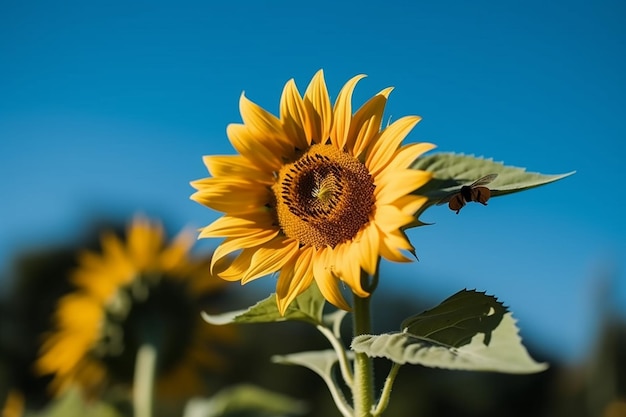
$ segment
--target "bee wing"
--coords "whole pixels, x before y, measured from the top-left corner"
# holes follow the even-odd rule
[[[496,178],[498,174],[494,173],[482,177],[473,182],[469,187],[475,187],[485,185],[492,181]],[[455,191],[449,194],[437,202],[436,205],[442,205],[448,203],[452,199],[460,192],[460,188],[458,191]]]
[[[493,173],[495,174],[490,174],[482,177],[473,182],[470,186],[471,187],[475,187],[485,185],[491,182],[496,178],[498,174]]]

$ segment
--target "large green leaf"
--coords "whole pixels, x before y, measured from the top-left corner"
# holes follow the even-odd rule
[[[408,318],[402,324],[402,332],[379,335],[362,335],[355,338],[352,343],[352,349],[374,357],[384,357],[400,364],[408,363],[449,369],[487,371],[510,373],[534,373],[546,369],[547,365],[533,360],[521,342],[515,321],[510,313],[493,297],[480,292],[464,290],[447,299],[438,306],[419,315]]]
[[[459,191],[461,186],[470,184],[478,179],[490,174],[497,174],[496,178],[486,186],[491,190],[491,196],[495,197],[525,190],[547,184],[561,179],[573,174],[574,171],[564,174],[550,175],[528,172],[523,168],[506,166],[502,163],[487,159],[466,155],[450,153],[435,153],[417,159],[410,167],[417,169],[433,172],[433,179],[419,189],[415,193],[429,197],[429,203],[423,209],[440,201],[451,194]]]
[[[462,290],[444,301],[434,308],[417,315],[407,318],[401,325],[401,329],[414,336],[442,343],[457,348],[470,342],[477,333],[484,334],[486,344],[489,344],[493,330],[498,326],[507,310],[495,297],[489,296],[484,293],[471,290]]]
[[[308,322],[317,325],[322,323],[322,317],[325,300],[316,284],[312,284],[308,289],[297,297],[288,307],[284,316],[281,316],[277,308],[276,295],[272,294],[267,298],[261,301],[249,308],[216,315],[210,315],[206,313],[202,313],[203,318],[208,322],[212,324],[221,325],[231,323],[249,323],[276,322],[290,320],[299,320]]]

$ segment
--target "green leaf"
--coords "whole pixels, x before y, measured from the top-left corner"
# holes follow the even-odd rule
[[[325,326],[332,330],[334,335],[337,339],[341,339],[341,325],[343,320],[348,313],[347,311],[338,309],[331,313],[325,314],[323,317],[323,322]]]
[[[407,319],[402,324],[403,331],[380,335],[362,335],[355,338],[352,343],[352,349],[372,357],[385,357],[399,364],[420,364],[424,366],[462,370],[489,371],[508,373],[533,373],[545,370],[547,365],[533,360],[521,342],[515,320],[509,312],[493,297],[480,292],[464,290],[447,299],[438,306],[421,314]]]
[[[301,352],[285,355],[276,355],[272,357],[272,361],[275,363],[291,365],[299,365],[310,369],[326,380],[332,378],[332,368],[338,360],[337,354],[334,350],[330,349],[329,350]]]
[[[85,416],[102,417],[121,417],[121,415],[112,405],[102,401],[86,401],[78,389],[73,388],[69,390],[64,394],[50,403],[45,412],[38,413],[34,412],[26,411],[23,417],[32,417],[45,415],[47,417],[81,417]]]
[[[191,417],[200,416],[204,417],[253,416],[257,417],[272,416],[303,415],[309,410],[302,401],[252,385],[242,384],[221,390],[211,398],[193,399],[187,403],[183,417]]]
[[[433,179],[419,189],[414,192],[417,194],[427,196],[429,200],[429,204],[422,208],[421,212],[427,207],[440,201],[451,194],[459,191],[461,186],[470,184],[478,179],[490,174],[497,174],[496,178],[486,186],[491,190],[491,198],[525,190],[553,182],[572,175],[575,171],[563,174],[553,175],[546,175],[538,173],[527,172],[524,168],[506,166],[502,163],[487,159],[466,155],[450,153],[435,153],[417,159],[411,166],[413,168],[433,172]]]
[[[347,402],[341,390],[336,381],[333,371],[334,366],[339,360],[337,354],[334,350],[324,350],[322,351],[316,351],[302,352],[281,356],[275,356],[271,359],[276,363],[303,366],[312,370],[322,378],[326,384],[337,407],[342,415],[354,415],[354,411]],[[353,352],[349,352],[348,358],[353,360]]]
[[[507,310],[496,298],[477,291],[462,290],[444,301],[434,308],[404,320],[401,326],[402,330],[407,332],[411,335],[438,342],[457,348],[470,342],[477,333],[484,333],[485,344],[489,344],[493,330],[498,326]]]
[[[234,311],[217,315],[210,315],[204,312],[202,314],[203,318],[211,324],[220,325],[231,323],[250,323],[277,322],[291,320],[298,320],[307,322],[317,325],[322,323],[322,317],[325,300],[323,296],[316,285],[312,284],[308,289],[297,297],[288,307],[284,316],[281,316],[277,308],[276,295],[272,294],[267,298],[247,309]]]

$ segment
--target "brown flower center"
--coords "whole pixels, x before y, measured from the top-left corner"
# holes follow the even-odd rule
[[[334,247],[355,237],[359,230],[368,223],[374,204],[374,186],[370,173],[362,162],[330,145],[316,144],[294,162],[283,166],[278,175],[277,181],[273,187],[276,203],[276,211],[279,225],[286,236],[297,239],[304,245],[309,245],[319,248],[326,246]]]

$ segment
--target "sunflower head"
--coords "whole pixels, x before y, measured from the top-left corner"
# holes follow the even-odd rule
[[[78,385],[90,396],[98,395],[112,384],[132,385],[135,358],[137,350],[144,344],[150,344],[157,347],[159,354],[157,365],[157,398],[183,398],[202,392],[205,373],[221,370],[225,364],[221,349],[231,344],[234,336],[232,327],[208,326],[201,318],[200,311],[211,306],[202,305],[207,297],[219,297],[225,283],[209,274],[209,258],[191,257],[190,250],[194,239],[191,233],[183,232],[171,242],[166,242],[163,230],[159,224],[138,216],[130,225],[125,240],[112,233],[105,233],[101,240],[101,250],[97,252],[83,252],[78,259],[78,265],[71,275],[75,290],[59,299],[54,316],[55,327],[45,335],[35,367],[39,373],[52,375],[51,389],[56,394],[62,394],[68,387]]]
[[[345,83],[332,106],[321,70],[313,78],[302,96],[292,79],[285,85],[280,102],[280,116],[275,116],[241,95],[240,112],[244,123],[228,125],[227,135],[238,156],[207,156],[203,159],[211,177],[191,182],[196,191],[192,199],[225,215],[201,230],[201,237],[226,238],[214,253],[214,263],[236,252],[230,266],[218,275],[224,279],[245,283],[268,274],[279,272],[276,295],[279,310],[283,313],[294,298],[315,282],[327,300],[340,308],[350,309],[341,292],[340,282],[345,283],[356,296],[367,297],[370,290],[363,286],[362,274],[375,274],[380,257],[399,262],[410,261],[405,252],[414,250],[403,230],[415,221],[414,215],[428,198],[412,193],[432,178],[430,173],[408,168],[418,156],[435,146],[425,143],[402,145],[403,140],[420,119],[417,115],[404,117],[382,128],[383,110],[392,88],[383,89],[353,113],[351,103],[352,93],[362,74]]]

